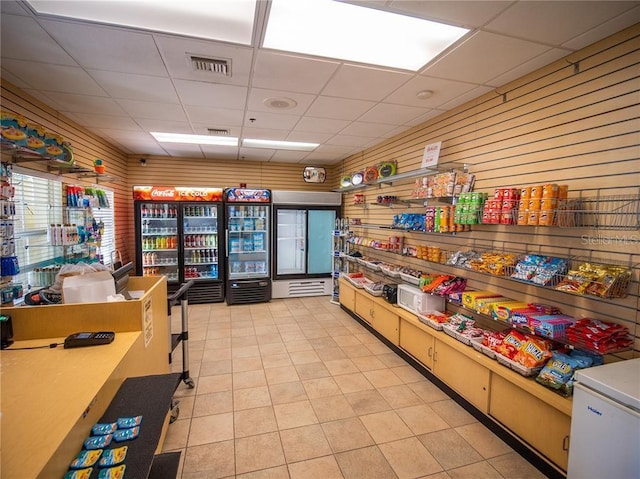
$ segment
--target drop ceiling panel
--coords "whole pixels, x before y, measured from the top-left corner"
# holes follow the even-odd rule
[[[438,110],[434,109],[427,112],[403,124],[405,131],[407,127],[413,127],[425,122],[432,118],[434,118],[443,113],[447,110]]]
[[[177,95],[169,78],[153,76],[95,70],[88,70],[88,72],[95,81],[113,98],[141,100],[146,101],[159,101],[167,103],[179,103]]]
[[[296,115],[303,115],[317,96],[313,95],[283,90],[269,90],[257,88],[250,88],[249,97],[247,104],[247,109],[254,111],[277,113]],[[275,109],[264,104],[264,100],[271,98],[279,98],[281,97],[293,99],[297,103],[296,107],[284,109]]]
[[[475,84],[441,79],[423,75],[419,75],[411,80],[385,99],[388,103],[407,105],[422,108],[438,108],[443,104],[473,89],[477,86]],[[432,91],[433,95],[429,98],[421,99],[417,97],[418,92],[426,90]]]
[[[159,119],[177,121],[186,121],[186,117],[182,108],[181,105],[155,102],[148,102],[132,100],[117,100],[118,104],[130,115],[135,118],[142,118]]]
[[[487,93],[496,90],[491,87],[482,86],[478,86],[473,89],[466,92],[461,95],[456,97],[448,102],[443,104],[437,109],[433,111],[426,114],[428,119],[430,118],[444,112],[445,111],[450,110],[469,101],[479,97]]]
[[[495,87],[499,87],[521,77],[529,72],[542,67],[568,55],[571,51],[555,48],[545,52],[538,56],[498,76],[487,81],[487,84]]]
[[[248,85],[253,55],[253,49],[246,47],[231,46],[212,41],[204,41],[172,37],[156,34],[154,37],[164,59],[167,69],[173,78],[206,82],[240,85],[244,86]],[[208,58],[231,59],[231,76],[227,76],[194,70],[190,61],[191,55]]]
[[[398,125],[394,125],[379,123],[372,123],[357,121],[350,124],[341,131],[340,134],[349,135],[372,138],[384,136],[391,131],[396,129]]]
[[[551,49],[547,46],[501,35],[485,32],[478,32],[461,45],[421,72],[429,76],[481,84],[522,64]]]
[[[155,139],[149,134],[140,130],[138,131],[133,131],[123,130],[112,128],[101,128],[99,129],[94,129],[115,140],[120,142],[129,141],[155,142]]]
[[[199,145],[189,144],[166,143],[162,143],[162,147],[170,156],[177,157],[204,158],[204,155]]]
[[[161,76],[166,76],[167,72],[151,34],[128,31],[124,29],[91,25],[81,25],[73,22],[44,20],[40,23],[66,51],[84,68],[106,70],[117,72],[134,73]]]
[[[205,158],[209,159],[232,160],[237,160],[239,147],[226,146],[206,145],[201,145],[201,148],[204,154]]]
[[[508,1],[453,1],[449,0],[437,1],[398,0],[389,2],[389,10],[398,12],[409,13],[419,17],[439,21],[457,26],[472,27],[476,28],[480,27],[510,6],[514,2]]]
[[[276,150],[259,148],[251,148],[239,147],[239,159],[251,161],[269,161],[272,157]],[[240,170],[238,181],[242,181],[242,173]],[[252,185],[255,186],[265,186],[263,185]]]
[[[90,113],[68,113],[68,116],[78,123],[86,126],[89,128],[126,130],[135,131],[141,131],[141,127],[129,117],[123,116],[113,116]]]
[[[31,87],[29,83],[24,80],[5,68],[1,68],[1,75],[2,79],[7,81],[18,87],[26,90]],[[49,105],[52,106],[54,105]]]
[[[583,48],[596,42],[601,39],[620,31],[640,22],[640,2],[628,2],[638,6],[629,10],[623,14],[608,21],[604,22],[592,29],[575,37],[562,46],[575,50]]]
[[[31,13],[24,9],[21,4],[13,1],[0,1],[0,11],[2,15],[9,14],[21,15],[25,15]]]
[[[160,156],[166,156],[169,154],[154,140],[126,139],[127,138],[118,140],[112,139],[115,144],[122,147],[127,153],[145,156],[155,155]],[[96,133],[100,136],[107,136],[104,134]]]
[[[329,119],[310,117],[306,116],[301,119],[292,132],[308,132],[327,133],[336,134],[347,126],[351,122],[344,120]]]
[[[354,120],[358,118],[374,106],[375,102],[360,100],[353,100],[324,96],[320,96],[315,100],[306,113],[311,116],[322,118],[326,118],[348,120]]]
[[[378,138],[364,137],[340,134],[334,136],[325,143],[328,145],[334,145],[341,146],[354,147],[362,149],[369,145],[369,144],[378,142]]]
[[[295,127],[295,126],[301,117],[298,115],[292,115],[272,113],[257,111],[253,111],[249,110],[244,120],[245,126],[249,128],[254,127],[289,130]],[[251,119],[256,119],[252,123]]]
[[[308,152],[304,152],[285,150],[279,150],[275,151],[270,161],[272,162],[291,163],[295,164],[304,162],[308,155]],[[302,169],[300,172],[300,176],[302,179]]]
[[[225,85],[187,80],[175,80],[174,83],[179,96],[182,101],[185,105],[190,105],[243,110],[246,104],[247,88],[233,85]]]
[[[306,142],[315,143],[324,143],[333,136],[333,133],[315,132],[301,131],[293,130],[285,139],[288,141]]]
[[[242,131],[243,133],[243,138],[260,139],[268,139],[280,141],[282,140],[286,140],[289,130],[263,128],[251,127],[245,126]]]
[[[323,95],[345,98],[376,101],[387,96],[411,78],[413,75],[405,72],[401,72],[351,65],[342,65],[328,83],[322,92]]]
[[[53,92],[45,92],[47,96],[54,100],[60,107],[60,111],[67,112],[87,113],[92,114],[97,113],[105,115],[118,116],[126,117],[128,113],[114,100],[107,97],[103,97]]]
[[[379,103],[369,111],[359,118],[359,121],[367,122],[388,124],[393,123],[397,125],[403,125],[424,113],[424,109],[409,106],[384,103]]]
[[[262,50],[258,54],[252,83],[253,87],[276,90],[288,90],[294,92],[318,94],[339,66],[339,62],[299,57]]]
[[[34,19],[26,16],[8,15],[3,13],[1,36],[2,54],[4,58],[8,58],[56,64],[61,65],[78,66],[76,62],[56,43]],[[10,2],[2,2],[3,5]]]
[[[140,127],[146,131],[163,132],[169,132],[190,134],[194,133],[189,123],[185,122],[170,120],[163,120],[152,118],[137,118],[136,122]]]
[[[208,107],[204,107],[188,105],[184,107],[189,119],[192,123],[208,124],[210,128],[226,128],[231,126],[238,127],[242,126],[244,112],[240,109],[219,109]]]

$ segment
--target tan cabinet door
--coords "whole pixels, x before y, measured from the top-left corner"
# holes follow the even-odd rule
[[[341,305],[342,305],[351,311],[355,311],[355,306],[356,288],[352,286],[344,280],[341,280],[339,286],[339,301]]]
[[[432,369],[433,365],[434,341],[434,336],[430,334],[406,320],[401,319],[400,324],[399,344],[401,348],[408,352],[428,369]]]
[[[374,314],[373,309],[374,304],[373,299],[368,297],[367,293],[361,292],[357,292],[355,299],[355,305],[354,312],[368,323],[373,325],[373,318]]]
[[[384,306],[373,302],[372,323],[373,327],[387,339],[396,346],[399,344],[399,317],[395,312],[391,311]]]

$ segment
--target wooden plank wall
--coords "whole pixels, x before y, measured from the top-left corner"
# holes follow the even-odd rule
[[[386,160],[397,160],[399,173],[419,169],[425,144],[443,141],[439,164],[446,168],[455,163],[467,164],[477,178],[475,190],[492,194],[497,187],[519,187],[550,183],[568,184],[570,198],[640,193],[640,24],[628,29],[511,83],[345,160],[339,167],[337,178]],[[472,272],[464,273],[473,288],[499,291],[505,296],[558,304],[566,314],[612,320],[626,325],[635,337],[635,351],[623,356],[640,355],[639,271],[640,259],[640,231],[526,226],[481,225],[468,232],[451,235],[404,233],[404,242],[409,245],[427,244],[451,250],[475,248],[532,252],[567,257],[599,259],[620,262],[634,266],[634,275],[628,298],[612,300],[587,299]],[[369,224],[390,224],[394,214],[401,212],[420,212],[420,207],[395,206],[391,209],[373,204],[379,194],[410,198],[415,186],[411,180],[389,186],[374,186],[343,194],[344,215]],[[435,264],[361,247],[363,254],[398,264],[410,264],[424,271],[453,271]],[[353,227],[354,234],[384,240],[390,234],[388,230]],[[352,205],[355,192],[364,194],[368,208]]]

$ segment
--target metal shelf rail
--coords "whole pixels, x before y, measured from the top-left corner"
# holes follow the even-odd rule
[[[190,388],[194,388],[195,384],[189,373],[188,336],[188,291],[195,283],[194,279],[181,284],[180,288],[168,297],[168,308],[169,326],[171,329],[171,321],[172,307],[180,304],[181,308],[181,333],[172,333],[170,336],[170,342],[169,363],[172,363],[172,353],[182,341],[182,362],[183,368],[180,379]]]

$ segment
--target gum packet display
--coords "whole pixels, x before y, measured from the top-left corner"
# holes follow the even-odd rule
[[[64,479],[89,479],[93,470],[93,468],[89,467],[91,468],[88,468],[77,470],[68,471],[64,476]]]
[[[128,450],[128,446],[123,446],[118,448],[105,450],[99,462],[99,467],[111,467],[122,463],[125,459]]]
[[[142,420],[142,416],[136,416],[134,417],[125,417],[117,419],[117,429],[126,429],[141,425]]]
[[[96,449],[92,450],[82,450],[71,463],[70,466],[71,469],[78,469],[89,468],[95,464],[101,456],[103,449]]]
[[[118,466],[105,469],[101,470],[98,475],[98,479],[120,479],[124,478],[124,472],[126,467],[124,464]]]
[[[135,427],[127,429],[120,429],[116,431],[113,435],[116,442],[120,442],[134,439],[138,437],[140,428],[138,427]]]
[[[118,428],[117,423],[102,423],[104,424],[97,423],[92,428],[92,435],[96,436],[110,434],[114,432]]]
[[[107,435],[97,436],[92,436],[88,438],[84,441],[84,445],[85,449],[90,450],[99,449],[104,448],[110,444],[113,437],[112,433]]]

